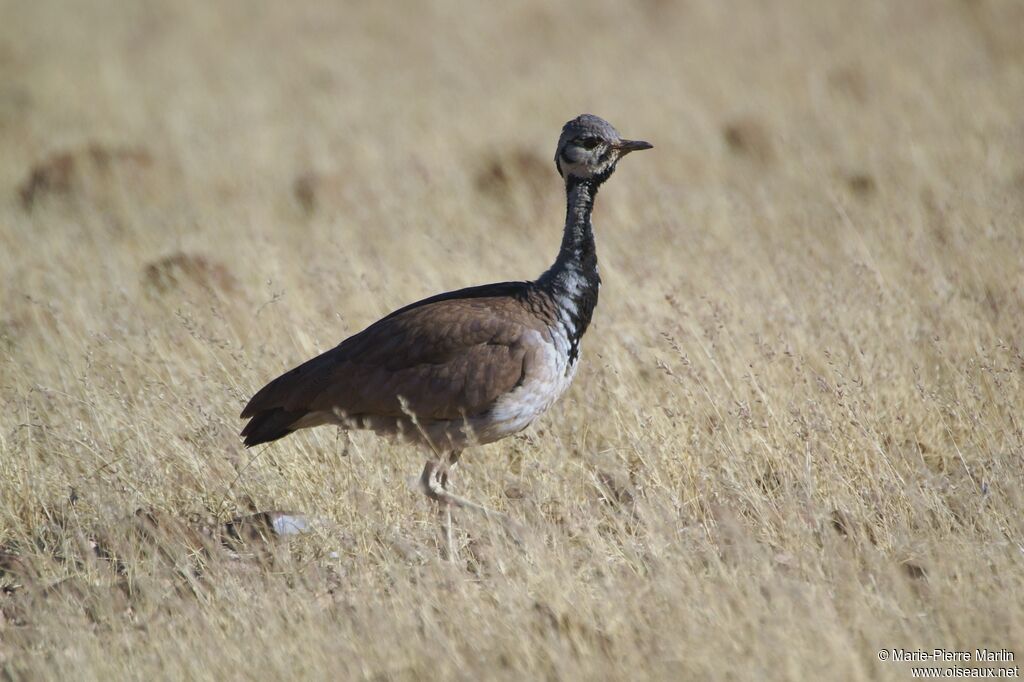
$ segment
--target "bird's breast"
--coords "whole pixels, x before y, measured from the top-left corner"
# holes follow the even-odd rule
[[[523,430],[550,408],[555,401],[569,388],[576,373],[577,363],[570,354],[572,345],[569,337],[560,324],[550,329],[547,338],[537,332],[531,332],[523,341],[530,345],[524,364],[523,379],[514,389],[497,400],[494,406],[485,417],[486,423],[475,427],[481,432],[487,432],[489,440],[495,440]]]

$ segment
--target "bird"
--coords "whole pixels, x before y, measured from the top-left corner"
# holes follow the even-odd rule
[[[248,420],[240,434],[246,447],[272,442],[299,430],[324,425],[366,430],[428,447],[431,453],[417,482],[421,491],[440,506],[442,539],[453,559],[452,508],[470,509],[508,521],[507,517],[452,492],[452,473],[467,447],[489,444],[526,429],[568,390],[578,369],[582,339],[590,325],[601,285],[591,218],[598,189],[613,175],[619,161],[629,153],[654,147],[646,141],[623,139],[611,124],[596,115],[582,114],[564,124],[553,157],[566,192],[566,215],[561,243],[554,263],[535,280],[493,283],[443,293],[403,306],[330,349],[270,381],[250,398],[240,417]]]

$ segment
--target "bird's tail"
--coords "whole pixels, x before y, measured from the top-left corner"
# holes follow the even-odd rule
[[[241,433],[246,447],[251,447],[258,444],[274,441],[288,435],[296,430],[296,422],[304,416],[304,412],[290,411],[277,407],[253,414]]]

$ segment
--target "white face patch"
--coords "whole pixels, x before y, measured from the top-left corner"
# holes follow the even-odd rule
[[[617,155],[613,152],[603,161],[586,157],[581,161],[577,162],[567,161],[566,159],[559,157],[558,162],[559,169],[563,177],[570,175],[580,178],[588,178],[601,175],[614,166],[617,160]]]

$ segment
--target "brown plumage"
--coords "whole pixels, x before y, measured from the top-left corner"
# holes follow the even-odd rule
[[[527,428],[568,388],[576,371],[582,337],[590,323],[600,287],[591,216],[598,187],[612,175],[619,160],[629,152],[652,147],[646,142],[623,140],[611,125],[596,116],[582,115],[564,125],[555,156],[556,167],[566,183],[567,209],[562,244],[554,264],[535,281],[491,284],[438,295],[399,309],[336,346],[273,380],[253,396],[240,415],[249,420],[241,434],[247,447],[276,440],[300,429],[328,424],[399,436],[430,446],[437,458],[428,461],[419,481],[424,493],[443,505],[449,556],[454,556],[449,510],[456,506],[493,513],[450,492],[450,473],[464,447],[492,442]]]
[[[331,423],[402,433],[409,439],[423,441],[425,432],[450,442],[431,442],[436,447],[450,446],[458,430],[489,409],[502,396],[512,391],[528,375],[530,349],[523,335],[530,331],[545,335],[552,311],[546,313],[527,283],[502,283],[452,292],[412,304],[393,313],[329,350],[272,381],[253,397],[240,415],[251,420],[242,431],[247,446],[276,440],[301,427]]]

